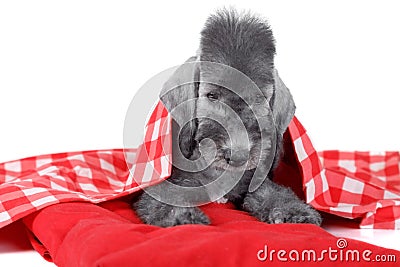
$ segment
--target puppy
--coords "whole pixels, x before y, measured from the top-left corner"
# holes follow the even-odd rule
[[[271,29],[265,20],[247,13],[238,14],[237,11],[224,9],[209,17],[201,34],[200,47],[197,58],[191,58],[176,71],[165,85],[161,94],[161,100],[172,115],[173,157],[172,177],[161,183],[146,189],[133,203],[133,207],[144,223],[166,227],[185,224],[210,224],[209,218],[197,207],[210,201],[230,201],[265,223],[304,223],[321,224],[321,216],[313,208],[302,201],[290,190],[273,182],[273,171],[280,159],[283,135],[294,115],[295,107],[291,94],[279,77],[274,67],[275,44]]]

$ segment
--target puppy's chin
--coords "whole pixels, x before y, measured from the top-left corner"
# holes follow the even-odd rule
[[[238,167],[230,165],[223,159],[217,159],[212,163],[212,167],[219,171],[239,172],[242,172],[246,170],[251,170],[256,168],[256,165],[253,160],[248,161],[247,163],[243,165]]]

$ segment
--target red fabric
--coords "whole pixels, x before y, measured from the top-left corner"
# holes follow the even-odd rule
[[[31,232],[31,240],[36,250],[47,259],[53,259],[58,266],[264,266],[279,266],[287,263],[278,260],[259,262],[256,253],[266,245],[273,250],[312,249],[319,251],[331,247],[337,250],[337,239],[320,228],[312,225],[270,225],[260,222],[243,212],[232,209],[232,206],[211,204],[203,208],[212,220],[212,226],[188,225],[164,229],[142,224],[127,203],[120,201],[104,202],[122,197],[168,178],[171,169],[170,160],[170,116],[160,101],[155,107],[146,125],[143,144],[136,149],[89,151],[44,155],[0,164],[0,228],[22,217]],[[292,187],[297,194],[319,210],[350,218],[362,217],[361,227],[395,229],[400,227],[400,173],[399,169],[400,157],[398,152],[388,152],[378,155],[371,153],[333,151],[317,153],[313,147],[309,137],[300,122],[294,117],[286,134],[285,156],[277,171],[277,182]],[[399,252],[383,249],[357,241],[349,240],[348,249],[370,249],[374,255],[394,254],[399,261]],[[323,266],[336,266],[343,262],[326,259]],[[292,263],[300,266],[317,264],[314,262]],[[364,266],[371,263],[360,261],[351,265]],[[397,266],[396,263],[379,263],[379,266]],[[100,206],[93,204],[103,202]]]
[[[381,248],[358,241],[347,239],[347,246],[341,250],[338,246],[338,239],[317,226],[306,224],[295,225],[291,224],[270,225],[258,221],[244,212],[236,210],[229,204],[210,204],[201,208],[211,218],[212,226],[194,225],[187,225],[168,228],[163,228],[142,224],[126,201],[114,200],[97,205],[77,202],[52,205],[24,218],[24,222],[42,244],[41,253],[49,254],[57,265],[62,267],[111,266],[175,266],[303,266],[319,266],[322,262],[324,266],[337,266],[347,262],[350,266],[376,266],[377,262],[355,261],[341,261],[339,251],[336,260],[331,260],[326,253],[323,261],[293,261],[285,262],[278,259],[275,252],[272,260],[259,261],[256,254],[267,245],[268,251],[284,249],[287,253],[285,257],[289,259],[288,253],[295,248],[300,254],[305,250],[315,249],[318,260],[323,249],[331,249],[344,252],[357,249],[360,253],[368,249],[372,251],[371,260],[377,255],[392,255],[400,260],[400,252]],[[379,266],[399,266],[396,262],[379,263]],[[266,256],[262,250],[260,257]],[[33,243],[39,242],[34,238]]]

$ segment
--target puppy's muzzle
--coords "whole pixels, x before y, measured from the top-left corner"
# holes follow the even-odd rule
[[[249,158],[249,151],[245,150],[237,150],[233,151],[230,149],[225,149],[223,153],[224,153],[224,160],[225,158],[226,163],[234,167],[240,167],[247,163],[247,162]]]

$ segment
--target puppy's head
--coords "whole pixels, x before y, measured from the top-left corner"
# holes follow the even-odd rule
[[[279,78],[274,68],[275,47],[272,32],[266,21],[248,13],[239,14],[232,10],[222,10],[209,17],[201,34],[199,60],[177,71],[175,77],[189,75],[195,77],[195,83],[185,83],[176,90],[172,90],[167,94],[163,95],[162,100],[170,110],[185,102],[190,104],[183,105],[173,116],[176,121],[185,121],[174,126],[180,129],[174,133],[179,137],[177,142],[185,157],[190,158],[196,149],[208,151],[212,148],[216,151],[212,166],[218,169],[229,169],[233,170],[254,169],[266,155],[275,154],[275,140],[270,140],[283,134],[294,114],[294,103],[288,90]]]
[[[266,21],[256,16],[246,13],[239,14],[233,10],[221,10],[214,15],[210,16],[201,34],[200,53],[200,61],[214,62],[229,66],[241,72],[253,81],[257,88],[248,83],[243,83],[243,87],[234,89],[210,83],[200,83],[197,106],[198,127],[195,138],[198,143],[205,138],[211,138],[215,143],[218,151],[215,164],[219,168],[240,168],[245,165],[248,170],[256,167],[262,153],[271,153],[271,151],[261,151],[264,146],[264,150],[271,150],[272,140],[263,140],[262,135],[263,131],[270,133],[276,130],[278,135],[284,132],[293,115],[294,109],[293,101],[287,88],[281,83],[279,87],[275,85],[280,81],[274,68],[275,43],[271,29]],[[200,74],[201,80],[210,80],[210,76],[217,76],[217,81],[222,79],[226,71],[216,68],[212,70],[204,69],[200,63]],[[228,110],[232,110],[238,115],[246,130],[248,137],[243,136],[237,129],[238,125],[232,117],[223,114],[229,114]],[[257,112],[266,116],[272,109],[276,111],[272,120],[261,125]],[[225,122],[224,127],[214,120],[206,119],[216,117],[216,114],[220,114]],[[285,103],[281,103],[281,92],[276,91],[285,91]],[[270,142],[270,145],[263,146],[262,142]]]
[[[271,29],[266,21],[249,13],[238,13],[234,10],[223,9],[208,18],[201,33],[200,50],[200,60],[219,63],[227,65],[240,71],[252,79],[261,90],[267,90],[267,86],[272,87],[274,82],[273,72],[274,68],[275,42]]]

